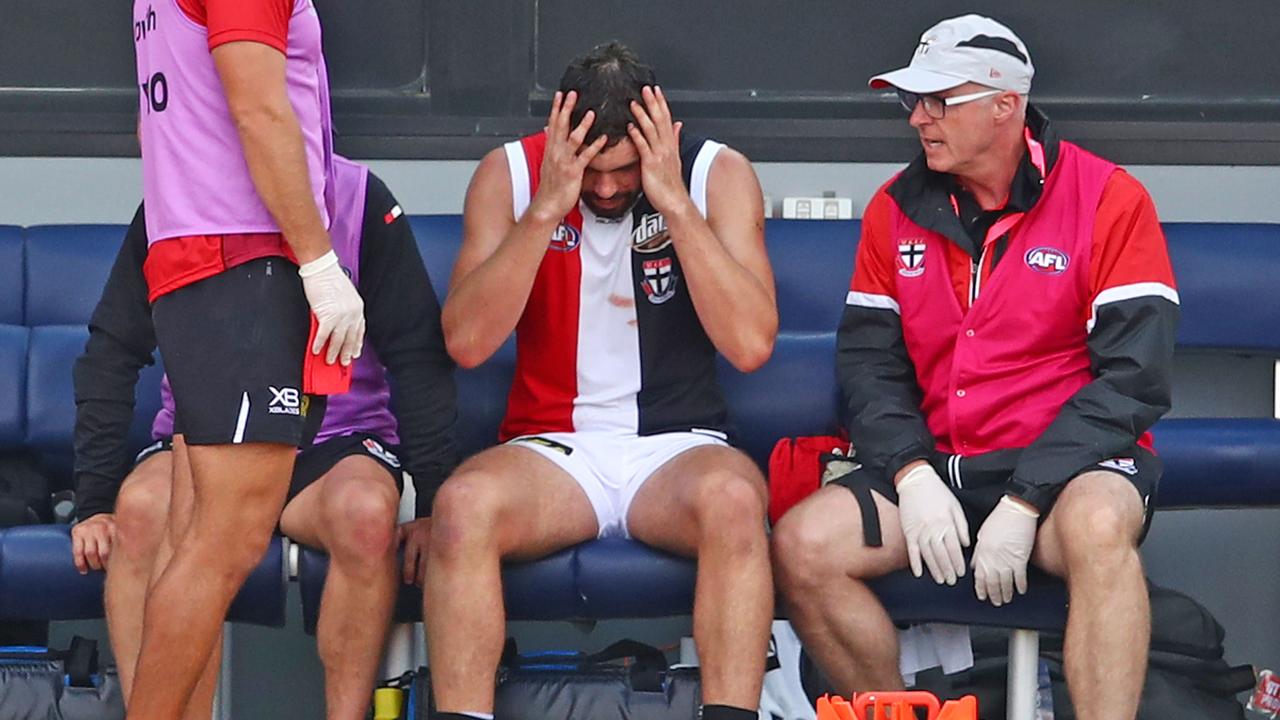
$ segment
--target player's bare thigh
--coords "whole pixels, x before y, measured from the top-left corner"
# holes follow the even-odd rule
[[[780,520],[773,532],[772,541],[775,566],[804,573],[826,574],[837,573],[857,579],[868,579],[882,576],[906,567],[908,563],[906,543],[897,506],[876,492],[871,492],[878,516],[882,544],[878,547],[867,546],[860,506],[852,491],[838,485],[827,485],[790,509]]]
[[[708,444],[694,447],[675,456],[661,466],[648,478],[637,492],[628,511],[627,528],[635,538],[652,545],[693,557],[699,541],[699,523],[705,516],[721,511],[735,523],[740,522],[763,531],[767,504],[767,490],[763,477],[753,461],[741,451],[724,445]]]
[[[518,560],[538,558],[572,544],[594,538],[599,530],[596,515],[584,491],[569,474],[535,451],[517,446],[503,445],[480,452],[463,463],[440,489],[433,506],[432,546],[448,545],[450,537],[458,534],[491,533],[503,559]]]

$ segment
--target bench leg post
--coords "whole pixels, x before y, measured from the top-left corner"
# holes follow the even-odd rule
[[[212,716],[213,720],[229,720],[231,716],[231,699],[232,691],[231,687],[233,647],[232,634],[232,623],[227,622],[223,625],[222,648],[221,660],[215,692]]]
[[[414,645],[415,623],[399,623],[392,625],[388,634],[381,672],[382,673],[378,680],[397,677],[409,670],[415,669],[415,649]]]
[[[1035,720],[1039,665],[1039,638],[1037,630],[1015,629],[1010,634],[1008,655],[1009,659],[1007,682],[1007,720]]]

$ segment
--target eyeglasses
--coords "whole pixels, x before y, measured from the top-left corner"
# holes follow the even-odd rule
[[[995,89],[968,94],[949,97],[942,97],[937,95],[913,93],[898,88],[897,92],[902,107],[909,113],[913,112],[918,104],[923,104],[926,114],[933,119],[941,119],[945,117],[947,107],[959,105],[999,94],[1002,90]]]

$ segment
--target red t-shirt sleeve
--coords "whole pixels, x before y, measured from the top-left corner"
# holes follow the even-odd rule
[[[180,7],[194,21],[208,29],[208,46],[211,51],[220,45],[235,41],[250,41],[265,44],[285,53],[287,48],[288,26],[296,0],[178,0]]]

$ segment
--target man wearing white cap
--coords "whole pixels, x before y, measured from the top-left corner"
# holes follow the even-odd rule
[[[1029,51],[1010,29],[988,18],[969,15],[941,22],[924,33],[908,67],[871,78],[871,88],[894,88],[919,138],[923,153],[877,192],[865,211],[855,268],[839,333],[837,363],[849,432],[862,466],[804,501],[783,518],[774,532],[775,574],[797,632],[841,692],[900,688],[894,625],[863,581],[906,567],[953,586],[972,568],[976,596],[999,606],[1026,592],[1028,561],[1066,580],[1070,596],[1065,667],[1077,717],[1134,719],[1145,674],[1150,612],[1138,548],[1150,520],[1149,501],[1161,471],[1147,430],[1169,407],[1178,299],[1167,250],[1151,199],[1136,180],[1114,165],[1058,138],[1044,114],[1027,102],[1034,70]]]

